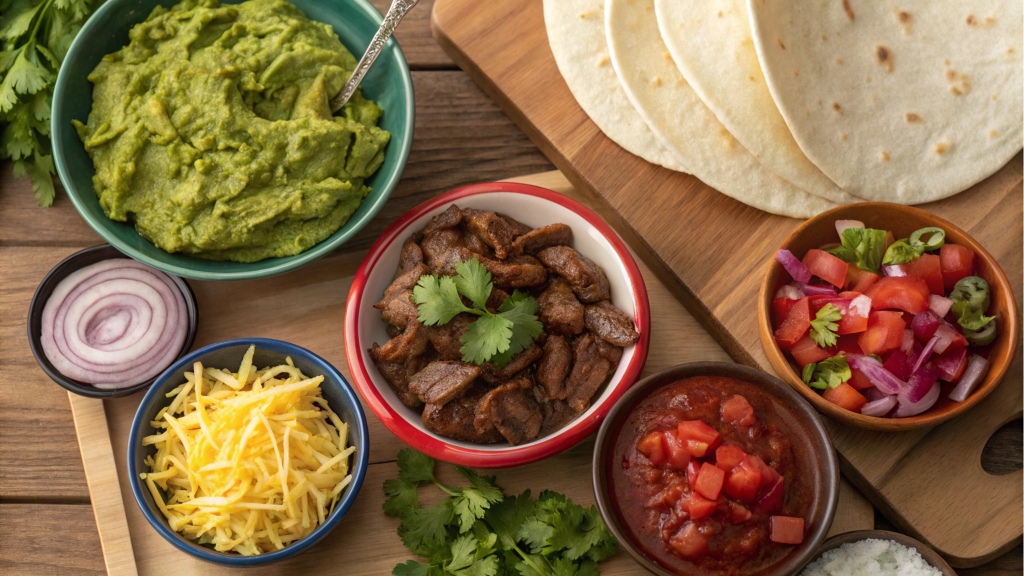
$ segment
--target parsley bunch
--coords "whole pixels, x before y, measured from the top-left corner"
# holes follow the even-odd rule
[[[435,460],[414,450],[406,449],[398,453],[399,478],[385,481],[384,490],[388,498],[382,506],[386,514],[401,518],[398,533],[407,547],[427,562],[412,560],[396,566],[393,571],[394,576],[594,576],[600,573],[597,563],[615,553],[618,545],[593,506],[585,509],[560,494],[544,490],[535,501],[528,490],[516,497],[506,496],[491,476],[481,476],[471,469],[457,466],[457,470],[471,485],[462,487],[448,486],[437,481],[434,475]],[[433,506],[421,508],[418,498],[418,487],[431,483],[448,496]]]
[[[419,307],[419,320],[426,325],[444,325],[457,315],[464,312],[478,316],[459,339],[463,345],[460,350],[465,362],[480,364],[489,360],[500,368],[508,364],[515,355],[531,345],[543,330],[543,325],[536,316],[539,306],[535,298],[517,290],[502,303],[496,315],[487,309],[486,303],[493,289],[492,275],[477,258],[457,264],[455,277],[426,275],[421,276],[413,292],[413,300]],[[466,297],[473,306],[467,306],[462,298]]]
[[[13,159],[13,172],[16,177],[30,177],[36,198],[41,206],[50,206],[55,196],[53,180],[54,168],[49,137],[52,93],[58,70],[72,41],[87,18],[103,0],[0,0],[0,159]]]

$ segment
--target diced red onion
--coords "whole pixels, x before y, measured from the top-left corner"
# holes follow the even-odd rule
[[[873,401],[878,400],[891,395],[883,392],[876,387],[872,386],[867,388],[859,391],[869,402]]]
[[[872,302],[871,298],[864,295],[861,295],[854,298],[850,303],[848,309],[848,313],[854,316],[866,318],[869,316],[871,310]]]
[[[960,337],[960,333],[946,322],[941,322],[935,332],[934,338],[937,338],[938,340],[934,347],[934,351],[940,354],[944,353],[951,343]]]
[[[891,394],[898,394],[908,385],[883,367],[881,362],[871,357],[857,354],[847,354],[846,357],[848,362],[851,367],[859,371],[876,387],[886,393]]]
[[[69,378],[101,388],[116,388],[129,386],[148,380],[170,365],[181,350],[188,328],[186,305],[182,293],[167,275],[130,259],[116,258],[102,261],[74,272],[59,283],[43,308],[41,341],[45,356],[58,371]]]
[[[910,329],[906,329],[903,338],[900,349],[906,354],[909,354],[913,347],[915,340],[915,333]]]
[[[929,309],[933,312],[940,318],[944,318],[951,308],[953,302],[951,299],[933,294],[929,298]]]
[[[882,269],[884,276],[893,277],[902,277],[907,276],[906,268],[902,265],[884,265]]]
[[[861,412],[863,415],[875,417],[883,417],[887,415],[897,403],[897,397],[894,395],[887,395],[880,399],[869,402],[861,408]]]
[[[933,338],[928,341],[920,355],[911,369],[911,374],[917,373],[920,368],[930,359],[938,341],[939,341],[939,336],[933,336]]]
[[[987,374],[990,367],[989,361],[980,355],[974,354],[970,359],[963,375],[949,396],[949,399],[958,402],[964,401],[984,378]]]
[[[776,255],[776,259],[796,282],[807,283],[811,278],[811,274],[808,268],[793,254],[789,251],[781,248]]]
[[[779,288],[775,295],[775,298],[783,298],[791,300],[800,300],[806,296],[800,289],[798,285],[790,283],[784,285]]]
[[[837,292],[835,288],[830,286],[810,285],[811,284],[800,283],[799,286],[800,290],[808,296],[831,295],[837,295]]]
[[[907,387],[900,394],[900,401],[913,404],[919,402],[931,389],[938,381],[938,371],[931,363],[925,363],[917,370],[913,372],[907,382]]]
[[[926,342],[931,339],[942,322],[941,318],[934,312],[929,309],[915,315],[911,322],[910,327],[915,337],[922,342]]]
[[[908,364],[908,353],[901,349],[896,349],[890,353],[888,357],[883,364],[883,367],[896,377],[902,380],[906,379],[911,373]]]
[[[928,392],[916,403],[911,403],[906,401],[900,400],[899,405],[894,415],[897,417],[905,417],[914,416],[922,413],[931,408],[938,401],[941,391],[941,385],[936,381]]]
[[[841,238],[844,231],[849,228],[864,228],[865,226],[863,222],[856,220],[837,220],[835,223],[836,230]]]
[[[933,361],[936,367],[939,371],[939,378],[944,381],[948,382],[952,382],[962,362],[966,362],[966,347],[955,347],[942,354],[935,355]]]

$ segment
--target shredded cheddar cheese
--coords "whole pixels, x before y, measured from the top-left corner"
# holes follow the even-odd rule
[[[356,448],[346,445],[348,426],[332,411],[321,395],[320,386],[324,376],[307,377],[288,359],[285,365],[257,370],[251,365],[255,347],[249,347],[236,374],[196,363],[192,372],[185,372],[186,381],[166,395],[172,399],[150,424],[159,432],[143,438],[143,446],[153,445],[157,452],[145,460],[150,471],[140,474],[172,529],[188,538],[222,551],[249,556],[277,550],[311,533],[331,512],[341,493],[352,480],[347,463]]]

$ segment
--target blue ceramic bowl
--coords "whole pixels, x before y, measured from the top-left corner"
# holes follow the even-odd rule
[[[205,346],[178,360],[158,377],[141,402],[132,424],[127,457],[129,479],[134,497],[145,517],[158,533],[178,549],[202,560],[226,566],[243,567],[263,565],[297,555],[317,543],[339,524],[355,502],[368,468],[369,440],[366,418],[355,392],[337,369],[317,355],[299,346],[278,340],[259,338],[246,338],[226,341]],[[252,363],[259,368],[283,364],[289,356],[296,367],[308,376],[323,375],[322,395],[332,410],[349,425],[348,444],[356,448],[350,468],[353,479],[324,523],[318,526],[312,533],[280,550],[256,556],[243,556],[231,553],[222,553],[188,540],[170,528],[153,499],[152,495],[139,478],[139,473],[146,471],[145,457],[156,452],[152,446],[142,447],[142,438],[155,432],[150,423],[161,409],[170,402],[166,394],[186,380],[184,373],[191,370],[194,363],[199,360],[206,366],[232,369],[240,364],[243,355],[251,345],[257,346]]]
[[[92,181],[94,166],[71,122],[73,118],[86,123],[92,104],[92,86],[87,77],[105,55],[115,52],[128,44],[129,30],[147,17],[156,6],[173,6],[181,0],[108,0],[88,20],[73,42],[60,69],[53,94],[51,129],[55,166],[65,190],[82,217],[105,240],[129,256],[173,275],[202,280],[232,280],[264,277],[292,270],[329,253],[350,239],[380,211],[401,177],[412,142],[414,122],[414,97],[411,77],[404,55],[393,37],[389,41],[362,83],[363,94],[376,102],[383,110],[379,126],[391,133],[383,165],[367,182],[372,190],[346,224],[319,244],[297,255],[246,263],[206,260],[183,254],[170,254],[157,247],[137,233],[133,225],[110,220],[101,209]],[[367,0],[289,0],[311,19],[331,25],[345,46],[358,60],[379,27],[383,17]],[[238,3],[242,0],[221,0],[224,4]]]

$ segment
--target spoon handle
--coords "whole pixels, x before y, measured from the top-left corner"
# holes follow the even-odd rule
[[[329,105],[332,113],[338,112],[350,99],[366,74],[369,70],[398,25],[407,12],[417,4],[419,0],[394,0],[384,18],[381,25],[352,74],[352,75],[339,94],[329,101]]]

